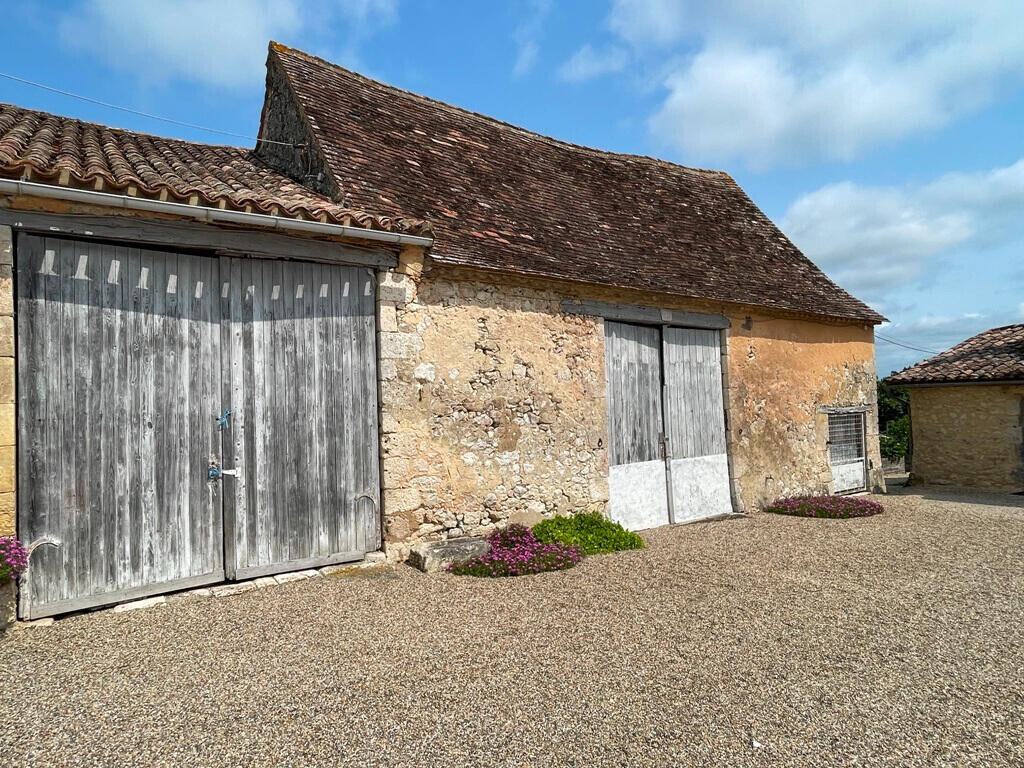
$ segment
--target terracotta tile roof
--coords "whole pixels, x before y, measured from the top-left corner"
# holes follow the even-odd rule
[[[688,168],[646,157],[609,153],[557,141],[487,117],[379,83],[299,51],[272,43],[268,67],[281,66],[323,153],[337,189],[355,206],[430,219],[436,231],[433,258],[442,262],[783,309],[873,323],[883,320],[880,315],[833,283],[792,244],[726,173]]]
[[[913,384],[958,382],[1024,381],[1024,323],[991,329],[970,338],[946,351],[934,356],[889,377],[887,381],[897,384]]]
[[[422,221],[394,215],[375,215],[347,208],[307,188],[267,166],[251,149],[193,143],[136,133],[0,103],[0,176],[158,199],[361,227],[421,234],[428,228]]]

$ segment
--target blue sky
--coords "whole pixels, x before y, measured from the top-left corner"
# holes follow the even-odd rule
[[[188,0],[9,1],[9,34],[0,53],[0,70],[120,105],[247,136],[258,130],[267,40],[277,39],[388,82],[557,137],[608,150],[648,154],[689,165],[726,169],[795,242],[834,279],[891,318],[880,334],[935,352],[988,327],[1024,321],[1024,34],[1024,4],[1016,0],[858,0],[716,0],[649,0],[462,2],[431,0]],[[252,144],[248,140],[167,125],[0,79],[0,100],[142,131],[215,143]],[[928,355],[879,341],[878,369],[883,375]]]

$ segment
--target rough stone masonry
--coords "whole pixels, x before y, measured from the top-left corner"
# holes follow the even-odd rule
[[[603,319],[562,313],[564,298],[587,298],[727,314],[733,322],[728,348],[727,403],[735,496],[741,509],[756,510],[762,503],[787,493],[827,491],[830,481],[825,406],[867,406],[869,455],[873,485],[880,483],[871,327],[774,316],[736,306],[506,277],[437,267],[416,248],[405,249],[397,269],[380,273],[378,314],[381,387],[383,508],[389,557],[404,558],[416,540],[485,533],[510,521],[531,523],[545,516],[604,509],[608,501]]]

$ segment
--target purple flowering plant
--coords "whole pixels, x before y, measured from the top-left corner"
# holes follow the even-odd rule
[[[15,537],[5,536],[0,538],[0,585],[17,579],[25,570],[28,564],[28,553],[24,546]]]
[[[450,564],[448,569],[452,574],[485,577],[500,577],[524,575],[570,568],[578,564],[585,557],[581,547],[559,543],[543,543],[538,541],[532,530],[522,525],[515,524],[494,532],[488,538],[490,548],[486,553],[463,562]]]
[[[880,503],[862,497],[840,496],[799,496],[795,497],[779,499],[765,507],[765,511],[778,514],[806,517],[840,519],[871,516],[882,513],[884,509]]]

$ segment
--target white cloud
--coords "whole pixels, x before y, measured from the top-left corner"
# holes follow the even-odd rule
[[[513,66],[513,76],[520,77],[530,72],[534,67],[538,58],[540,50],[539,38],[541,34],[551,6],[550,0],[528,0],[527,7],[522,13],[523,21],[514,29],[513,37],[517,50],[516,60]]]
[[[893,187],[862,186],[847,182],[828,185],[795,200],[780,223],[783,229],[806,254],[847,289],[871,298],[884,299],[891,290],[921,277],[941,257],[967,247],[979,248],[994,247],[1024,235],[1024,158],[1013,165],[984,172],[947,174],[928,184]]]
[[[941,127],[991,101],[1001,88],[1024,83],[1024,4],[1016,0],[920,0],[905,4],[882,0],[793,2],[789,0],[720,0],[712,4],[695,0],[615,0],[607,22],[613,33],[632,46],[634,54],[659,69],[668,96],[650,122],[657,137],[706,162],[739,158],[757,169],[784,162],[807,162],[823,158],[848,160],[875,146]]]
[[[610,28],[626,41],[638,46],[653,45],[662,46],[674,42],[682,36],[686,15],[685,3],[674,0],[615,0],[608,22]]]
[[[275,39],[287,42],[305,33],[317,35],[335,17],[345,23],[350,45],[368,25],[383,25],[395,20],[396,0],[241,0],[154,0],[126,3],[115,0],[85,0],[58,20],[62,40],[69,45],[107,60],[112,66],[136,72],[140,77],[152,80],[179,79],[217,87],[236,87],[262,83],[268,40]]]
[[[614,46],[601,50],[597,50],[587,43],[559,68],[558,74],[561,79],[568,82],[580,82],[624,69],[628,62],[628,55],[625,50]]]

